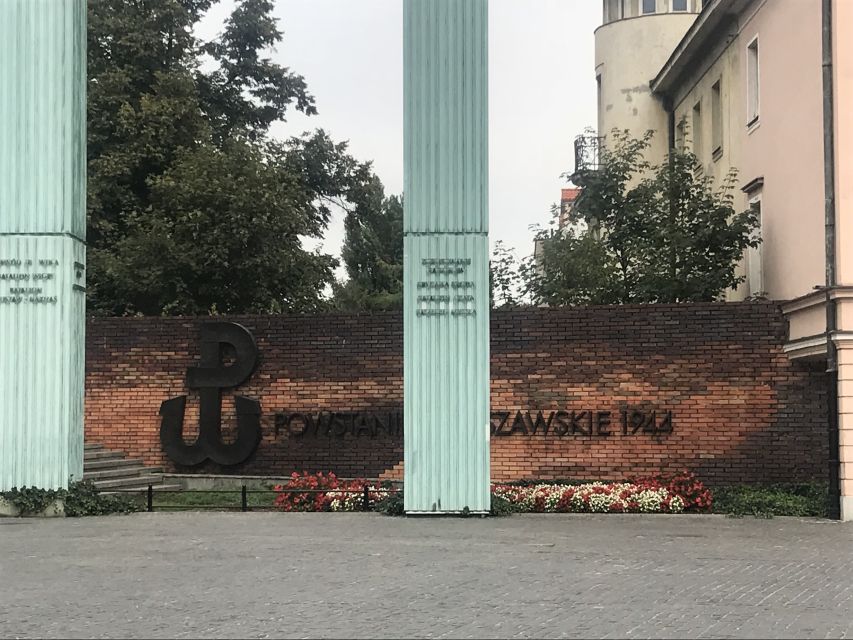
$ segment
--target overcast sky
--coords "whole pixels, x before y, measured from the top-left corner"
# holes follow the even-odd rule
[[[573,167],[573,137],[596,122],[593,32],[601,18],[601,3],[596,0],[490,0],[490,217],[492,242],[500,239],[516,249],[519,256],[532,253],[531,224],[545,224],[565,182],[559,176]],[[336,140],[349,140],[351,153],[361,160],[371,160],[388,193],[400,193],[403,183],[402,0],[276,0],[276,14],[285,39],[273,58],[305,77],[310,92],[315,96],[319,115],[308,118],[296,113],[273,129],[274,136],[285,137],[324,127]],[[224,0],[209,12],[199,30],[202,38],[217,34],[234,1]],[[342,219],[335,220],[323,244],[326,251],[337,254],[343,238]]]

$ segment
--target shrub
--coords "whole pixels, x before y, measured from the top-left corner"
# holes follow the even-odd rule
[[[69,517],[78,517],[104,515],[119,513],[131,513],[139,510],[139,505],[133,498],[126,496],[103,496],[91,481],[79,481],[71,484],[67,490],[47,490],[34,487],[16,488],[2,493],[2,497],[15,506],[24,516],[42,513],[52,502],[63,499],[65,515]]]
[[[72,484],[65,495],[65,514],[69,517],[77,517],[132,513],[140,510],[140,504],[133,497],[120,495],[102,495],[92,481],[81,481]]]
[[[506,498],[492,492],[491,499],[491,504],[490,515],[497,517],[509,516],[516,512],[514,505]]]
[[[18,509],[22,516],[26,516],[37,515],[41,513],[56,500],[62,498],[65,493],[61,490],[47,490],[34,487],[14,487],[10,490],[2,493],[2,497]]]
[[[758,486],[740,486],[722,487],[714,490],[714,512],[738,517],[749,515],[757,517],[790,516],[799,517],[827,517],[828,495],[827,484],[817,483],[809,484]]]
[[[374,506],[374,510],[379,513],[390,516],[400,516],[404,515],[404,494],[402,490],[397,491],[387,491],[385,496],[377,501]],[[391,489],[387,485],[386,490]]]

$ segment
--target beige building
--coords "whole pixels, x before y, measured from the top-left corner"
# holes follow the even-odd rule
[[[599,130],[604,137],[613,129],[627,129],[637,136],[652,128],[657,134],[648,159],[660,163],[673,145],[688,145],[700,159],[704,172],[718,182],[737,169],[737,205],[760,211],[762,245],[744,256],[742,267],[746,282],[727,297],[734,301],[757,295],[780,301],[791,325],[786,350],[790,358],[827,361],[831,388],[838,393],[837,411],[830,411],[830,431],[839,435],[830,448],[838,451],[842,516],[853,521],[853,0],[706,0],[699,2],[668,0],[604,0],[604,24],[596,31],[596,74],[599,86]],[[824,37],[824,21],[833,26]]]

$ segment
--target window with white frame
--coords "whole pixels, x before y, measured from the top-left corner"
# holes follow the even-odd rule
[[[671,0],[672,4],[671,5],[671,10],[674,12],[688,12],[688,0]]]
[[[704,160],[703,157],[702,112],[701,101],[694,105],[692,113],[691,132],[693,153],[699,160],[701,164]]]
[[[719,159],[723,151],[723,124],[722,101],[722,79],[719,79],[712,87],[712,98],[711,102],[712,114],[712,152],[714,159]]]
[[[762,248],[763,232],[762,207],[762,195],[760,191],[751,196],[749,200],[749,205],[752,212],[756,215],[758,223],[755,229],[753,239],[759,243],[754,247],[750,247],[747,254],[748,282],[749,295],[754,296],[765,295]]]
[[[758,122],[760,115],[760,64],[759,41],[757,37],[750,42],[747,48],[747,121],[749,127]]]
[[[657,12],[657,0],[641,0],[641,13],[645,15],[646,14],[653,14]]]

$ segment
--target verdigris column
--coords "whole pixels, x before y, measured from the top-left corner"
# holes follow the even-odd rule
[[[86,0],[0,0],[0,390],[0,491],[16,486],[66,487],[70,479],[82,477],[85,301],[86,69]]]
[[[404,456],[405,508],[408,513],[488,512],[489,508],[489,362],[488,177],[488,0],[406,0],[404,9],[405,179],[405,214],[404,405],[405,427]]]

